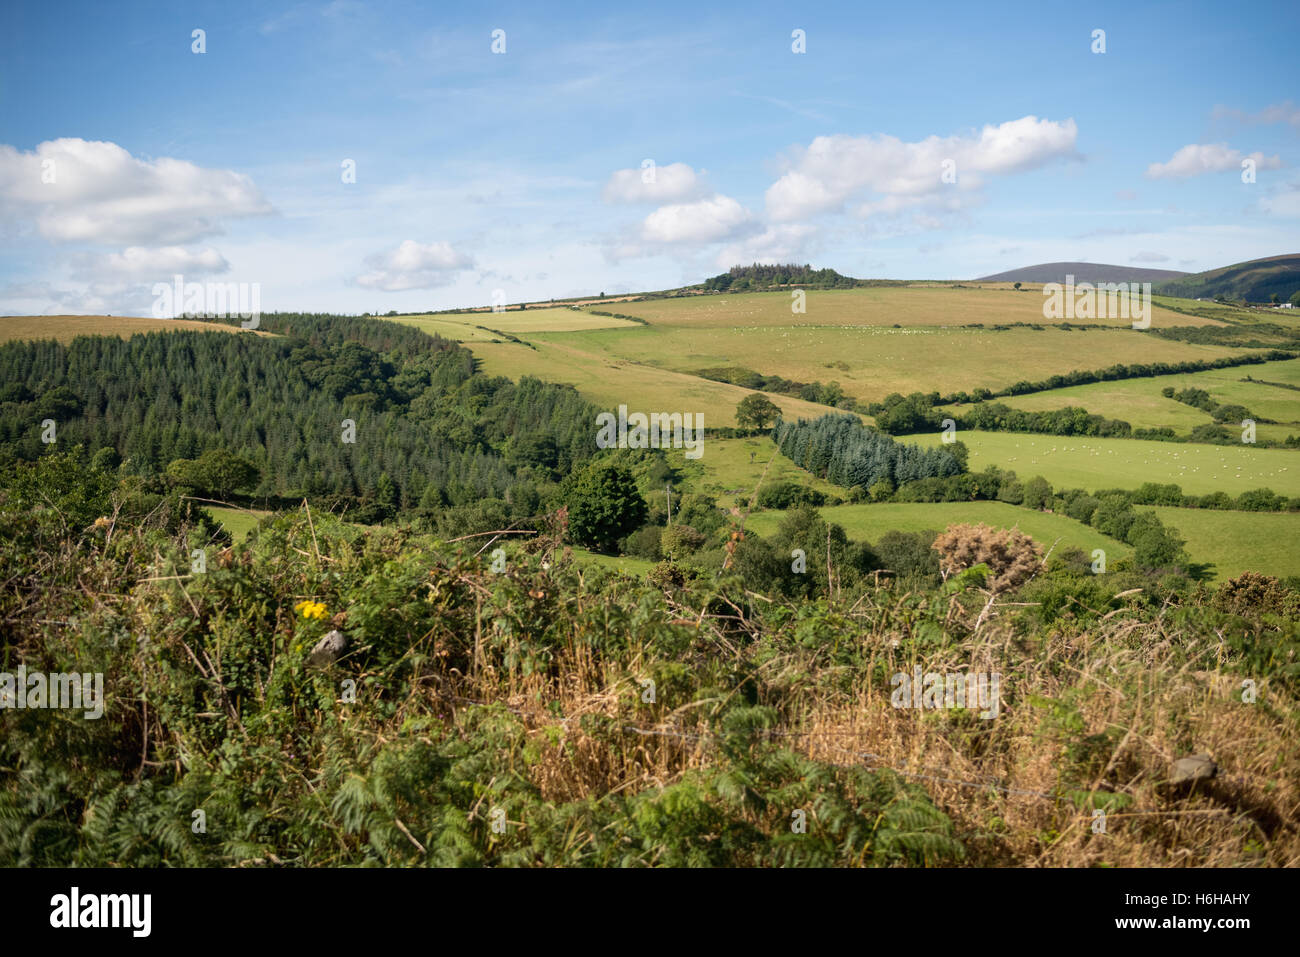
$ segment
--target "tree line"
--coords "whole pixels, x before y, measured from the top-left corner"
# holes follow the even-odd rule
[[[956,452],[945,449],[924,449],[918,446],[900,444],[882,433],[866,428],[856,416],[828,414],[816,420],[778,421],[772,431],[772,438],[783,455],[804,469],[835,484],[850,487],[861,485],[867,487],[887,478],[896,485],[924,478],[950,476],[962,472],[965,466]]]
[[[591,430],[597,410],[571,388],[526,378],[517,383],[477,372],[472,354],[454,343],[388,321],[297,315],[264,317],[263,328],[276,336],[179,331],[118,338],[81,336],[71,342],[9,342],[0,347],[0,459],[34,460],[47,450],[41,423],[53,419],[58,447],[81,446],[138,476],[169,477],[180,484],[220,470],[210,454],[221,450],[253,467],[246,481],[233,490],[269,497],[311,496],[354,510],[353,518],[377,520],[405,510],[429,515],[454,506],[482,510],[485,501],[499,503],[508,515],[531,514],[572,468],[595,452]],[[194,467],[207,453],[209,469]]]
[[[786,264],[768,265],[755,263],[748,266],[733,266],[729,271],[707,279],[702,285],[708,291],[736,291],[769,288],[794,284],[814,288],[851,288],[858,285],[858,280],[842,275],[830,268],[814,269],[808,264]]]

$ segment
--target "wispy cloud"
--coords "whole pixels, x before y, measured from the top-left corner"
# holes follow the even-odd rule
[[[1265,157],[1261,152],[1245,154],[1222,143],[1212,144],[1189,144],[1177,150],[1167,163],[1152,163],[1144,174],[1151,179],[1171,179],[1188,178],[1210,173],[1241,169],[1243,160],[1249,159],[1254,160],[1258,169],[1266,170],[1282,168],[1280,156]]]

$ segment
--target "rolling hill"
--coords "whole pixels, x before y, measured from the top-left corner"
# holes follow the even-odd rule
[[[1056,262],[1029,266],[984,277],[973,281],[992,282],[1063,283],[1067,275],[1073,275],[1075,282],[1162,282],[1173,281],[1189,275],[1179,271],[1083,262]]]
[[[1283,255],[1245,262],[1168,280],[1154,290],[1157,294],[1194,299],[1211,299],[1222,296],[1227,299],[1261,303],[1270,301],[1270,297],[1276,294],[1283,303],[1300,291],[1300,253]]]

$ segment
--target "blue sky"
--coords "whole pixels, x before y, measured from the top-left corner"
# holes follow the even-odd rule
[[[1295,51],[1300,9],[1295,3],[1221,4],[615,4],[282,3],[10,3],[0,13],[0,313],[149,312],[152,285],[181,272],[187,280],[260,283],[262,310],[403,311],[489,304],[497,289],[507,302],[668,287],[701,280],[741,261],[802,261],[861,277],[965,279],[1036,262],[1077,259],[1192,271],[1300,249],[1300,64]],[[1255,160],[1255,183],[1242,182],[1241,161]],[[193,53],[193,30],[204,29],[206,53]],[[504,30],[505,53],[492,53],[493,30]],[[1105,30],[1105,53],[1092,53],[1095,29]],[[792,51],[794,30],[804,30],[806,53]],[[355,161],[356,182],[342,182],[344,161]]]

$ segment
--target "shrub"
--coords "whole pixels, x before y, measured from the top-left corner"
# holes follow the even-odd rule
[[[1017,530],[995,529],[987,525],[956,524],[950,527],[933,542],[933,549],[939,553],[941,573],[945,580],[950,576],[980,564],[986,565],[991,572],[986,586],[995,593],[1008,591],[1026,582],[1040,565],[1042,550],[1030,537]]]
[[[893,482],[887,478],[883,478],[871,485],[869,491],[870,497],[873,502],[883,502],[891,500],[895,493],[895,487]]]
[[[897,530],[889,530],[875,543],[874,550],[882,568],[892,572],[899,578],[935,581],[939,579],[939,555],[931,546],[939,534],[935,531],[906,532]]]
[[[1104,534],[1121,541],[1127,541],[1129,530],[1136,517],[1128,498],[1122,494],[1109,494],[1102,497],[1099,504],[1092,514],[1091,525]]]
[[[706,540],[706,536],[692,526],[681,524],[674,524],[664,529],[660,537],[659,546],[663,555],[671,561],[678,562],[699,550]]]
[[[1001,483],[996,496],[997,500],[1016,505],[1023,504],[1025,496],[1025,486],[1020,482],[1013,479]]]
[[[713,535],[726,521],[725,513],[719,508],[713,500],[699,494],[685,494],[681,499],[672,516],[673,524],[689,525],[707,536]]]
[[[1300,595],[1284,586],[1274,577],[1248,571],[1221,584],[1211,601],[1215,608],[1244,617],[1257,617],[1261,614],[1283,614],[1292,617],[1300,617]]]
[[[646,525],[625,538],[622,544],[622,552],[627,555],[657,561],[662,557],[661,548],[661,536],[664,530],[661,526]]]
[[[1176,531],[1163,525],[1153,513],[1146,512],[1136,515],[1129,529],[1126,541],[1134,547],[1134,560],[1139,567],[1150,569],[1166,569],[1186,567],[1188,559],[1182,548],[1184,541],[1178,537]]]
[[[1085,524],[1090,524],[1093,515],[1100,504],[1098,499],[1090,495],[1085,494],[1076,498],[1067,506],[1066,513],[1069,517]]]
[[[1052,488],[1046,479],[1040,476],[1036,476],[1024,483],[1024,491],[1023,506],[1042,510],[1050,500],[1052,495]]]
[[[1282,510],[1286,503],[1286,499],[1276,494],[1271,489],[1263,488],[1244,492],[1237,498],[1237,507],[1243,510],[1252,511],[1271,511]]]
[[[1140,486],[1131,496],[1132,503],[1139,505],[1168,506],[1180,506],[1183,502],[1184,498],[1181,488],[1176,484],[1163,484],[1147,482]]]
[[[763,487],[758,494],[757,503],[761,508],[787,509],[797,505],[805,504],[815,506],[820,506],[826,504],[826,496],[819,491],[793,482],[778,482]]]

